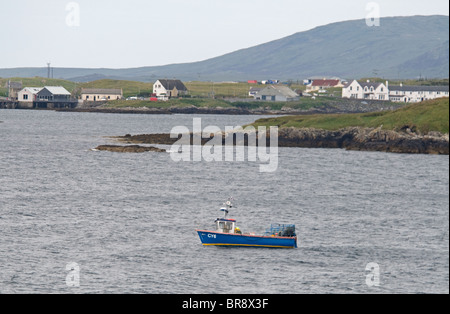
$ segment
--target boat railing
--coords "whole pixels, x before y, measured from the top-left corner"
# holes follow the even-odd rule
[[[291,237],[295,237],[296,235],[295,230],[296,232],[296,226],[292,224],[271,224],[270,228],[266,230],[265,235],[266,236],[274,236]]]

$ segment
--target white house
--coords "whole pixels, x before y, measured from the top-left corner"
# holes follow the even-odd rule
[[[27,87],[23,89],[18,93],[18,101],[21,102],[27,102],[31,103],[37,100],[37,94],[44,88],[31,87]]]
[[[368,82],[359,82],[355,80],[347,84],[343,88],[342,93],[342,97],[345,98],[361,99],[370,100],[376,100],[389,101],[389,84],[387,81],[386,84],[367,81]]]
[[[390,86],[389,92],[390,100],[394,102],[400,102],[415,103],[438,98],[449,97],[449,86],[405,86],[402,84],[399,86]]]
[[[153,88],[153,92],[158,98],[165,99],[174,97],[178,97],[182,95],[186,95],[188,92],[188,90],[184,84],[179,80],[172,80],[160,79],[155,82]]]

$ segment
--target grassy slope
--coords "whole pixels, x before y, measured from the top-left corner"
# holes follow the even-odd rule
[[[249,91],[251,87],[263,88],[266,87],[262,85],[243,83],[222,83],[204,82],[195,81],[191,82],[186,82],[185,84],[189,91],[192,96],[199,97],[210,97],[213,93],[217,97],[226,97],[249,98]],[[291,87],[293,89],[300,89],[305,90],[305,86],[300,84],[292,84]]]
[[[77,93],[82,88],[112,89],[123,89],[124,97],[126,97],[149,94],[153,93],[153,83],[147,83],[131,81],[119,80],[115,80],[106,79],[85,83],[79,84]]]
[[[22,82],[24,87],[62,86],[66,88],[67,90],[76,94],[83,88],[118,89],[123,89],[125,97],[140,95],[150,95],[153,91],[153,83],[146,83],[134,81],[118,80],[104,79],[86,83],[75,83],[70,81],[58,79],[50,79],[38,77],[32,78],[12,78],[9,80]],[[243,83],[224,83],[202,82],[194,81],[185,83],[192,97],[203,97],[210,98],[213,94],[217,98],[227,97],[248,98],[248,93],[251,87],[257,87],[262,88],[266,87],[262,85]],[[448,85],[448,79],[434,79],[430,80],[414,81],[402,82],[408,85]],[[8,93],[5,87],[9,79],[4,79],[0,78],[0,92]],[[305,90],[307,87],[294,81],[290,87],[293,89]],[[341,89],[330,89],[330,93],[337,95],[341,95]],[[376,81],[385,82],[385,79],[375,78],[371,78],[372,81]],[[398,84],[401,82],[389,81],[394,85]]]
[[[378,127],[383,126],[383,129],[395,130],[399,130],[407,126],[412,129],[425,133],[432,131],[438,131],[442,133],[449,133],[449,99],[437,99],[407,106],[401,109],[394,111],[363,114],[320,115],[304,116],[292,116],[258,120],[252,125],[257,126],[271,126],[286,127],[309,128],[332,130],[336,130],[344,128],[357,126],[362,127]]]

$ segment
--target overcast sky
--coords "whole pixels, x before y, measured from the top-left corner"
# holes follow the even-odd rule
[[[329,23],[365,18],[377,9],[372,5],[368,11],[367,3],[373,2],[378,5],[380,16],[449,15],[449,5],[447,0],[381,0],[377,1],[351,0],[338,1],[334,0],[309,1],[297,0],[94,0],[0,0],[0,27],[1,31],[0,68],[25,67],[44,67],[49,60],[54,67],[126,68],[198,61],[222,55],[230,52],[264,43]]]

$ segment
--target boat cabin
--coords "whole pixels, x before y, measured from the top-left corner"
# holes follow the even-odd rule
[[[221,233],[225,233],[234,234],[235,232],[236,224],[236,220],[233,219],[219,218],[215,221],[216,225],[217,231]]]

